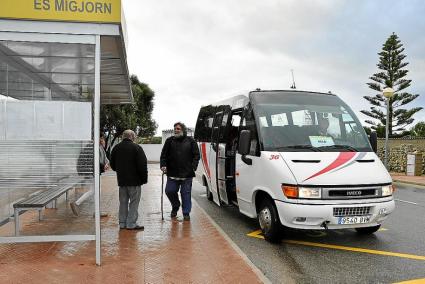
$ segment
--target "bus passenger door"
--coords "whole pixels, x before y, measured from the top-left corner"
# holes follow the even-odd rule
[[[230,106],[229,108],[225,108],[221,111],[216,113],[213,125],[211,144],[210,158],[212,171],[211,178],[212,189],[217,194],[218,200],[218,204],[222,202],[225,204],[229,204],[226,188],[227,183],[226,180],[226,147],[225,138],[230,112]],[[214,197],[214,201],[216,201]]]
[[[229,201],[227,189],[228,181],[227,183],[228,178],[227,174],[229,170],[229,165],[227,161],[229,158],[226,153],[228,146],[227,144],[226,146],[228,135],[230,125],[229,122],[231,115],[231,110],[230,106],[223,106],[223,112],[221,122],[219,129],[219,137],[217,143],[218,143],[217,162],[217,185],[219,193],[219,197],[221,201],[226,204],[229,204]]]
[[[217,112],[214,117],[213,125],[212,130],[210,149],[209,154],[209,158],[211,173],[211,186],[210,190],[212,193],[214,202],[220,206],[220,194],[218,188],[217,177],[218,179],[217,168],[217,162],[219,147],[219,140],[220,128],[223,116],[223,112]]]

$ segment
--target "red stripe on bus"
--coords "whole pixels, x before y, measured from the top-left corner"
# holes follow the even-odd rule
[[[204,167],[208,175],[209,180],[211,178],[210,171],[209,167],[208,162],[206,151],[206,143],[201,143],[202,160],[203,162]]]
[[[338,156],[333,162],[323,169],[304,180],[305,181],[309,180],[310,179],[326,173],[340,166],[341,166],[351,160],[356,154],[355,152],[340,152]]]

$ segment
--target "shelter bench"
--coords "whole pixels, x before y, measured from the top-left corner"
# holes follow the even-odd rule
[[[82,182],[82,178],[68,183],[64,185],[58,185],[30,196],[13,204],[14,210],[15,236],[19,236],[19,232],[20,226],[19,216],[22,211],[33,210],[39,210],[39,221],[43,220],[42,219],[42,211],[49,203],[53,202],[53,208],[56,208],[56,202],[58,198],[64,194],[66,194],[66,200],[68,200],[68,190],[75,188],[78,184]]]

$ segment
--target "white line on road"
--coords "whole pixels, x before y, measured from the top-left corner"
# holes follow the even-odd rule
[[[421,206],[420,204],[414,202],[397,199],[395,199],[393,200],[397,201],[410,204]]]

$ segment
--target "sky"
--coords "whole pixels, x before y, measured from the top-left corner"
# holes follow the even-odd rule
[[[186,0],[182,1],[168,0],[123,0],[129,40],[128,59],[129,71],[149,86],[155,93],[153,117],[158,124],[158,135],[165,129],[171,129],[175,121],[181,121],[194,128],[200,107],[236,95],[245,94],[254,89],[288,89],[292,83],[291,72],[293,69],[297,90],[326,92],[331,91],[343,99],[356,113],[362,122],[367,118],[359,110],[369,109],[370,105],[363,97],[376,95],[374,91],[368,88],[369,77],[380,70],[376,66],[379,60],[378,54],[387,38],[395,31],[404,46],[409,73],[405,78],[413,80],[407,92],[421,95],[406,107],[425,106],[425,2],[421,0],[355,0],[328,0],[324,1],[310,0]],[[425,109],[414,115],[415,121],[425,120]]]

